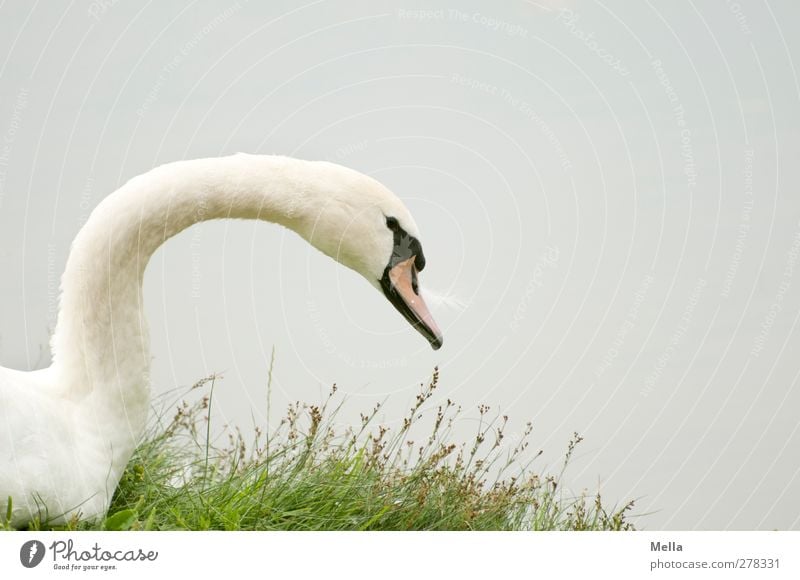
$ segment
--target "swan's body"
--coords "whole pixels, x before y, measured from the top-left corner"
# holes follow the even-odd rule
[[[338,165],[279,157],[238,154],[230,157],[179,162],[159,167],[130,181],[98,206],[74,241],[62,280],[60,308],[52,343],[53,365],[41,371],[23,372],[0,367],[0,514],[4,514],[7,498],[12,497],[12,523],[19,526],[35,518],[58,523],[76,514],[92,520],[105,514],[112,495],[145,426],[149,407],[149,341],[142,301],[142,280],[149,259],[163,242],[198,221],[223,218],[259,219],[278,223],[292,229],[323,252],[363,275],[386,295],[401,312],[438,349],[442,337],[417,291],[416,273],[425,265],[415,223],[404,206],[391,192],[371,178]]]

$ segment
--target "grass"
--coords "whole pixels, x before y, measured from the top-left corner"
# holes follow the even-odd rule
[[[375,423],[381,405],[362,415],[360,425],[342,430],[335,421],[344,401],[333,387],[322,405],[292,404],[277,428],[268,434],[256,429],[249,444],[238,430],[230,431],[225,446],[212,445],[208,418],[216,377],[209,377],[192,387],[197,390],[210,385],[210,393],[195,404],[181,403],[169,421],[156,421],[131,459],[117,489],[105,521],[92,524],[76,519],[56,529],[79,530],[604,530],[633,530],[628,518],[633,502],[608,510],[599,495],[570,495],[562,484],[564,472],[581,438],[576,434],[568,445],[560,472],[546,476],[532,471],[528,448],[532,429],[528,423],[520,439],[509,446],[504,443],[508,416],[492,416],[486,406],[479,407],[479,425],[473,440],[459,444],[451,441],[454,424],[462,410],[449,400],[435,408],[430,400],[440,379],[436,369],[396,432]],[[39,522],[31,522],[29,529],[55,529]]]

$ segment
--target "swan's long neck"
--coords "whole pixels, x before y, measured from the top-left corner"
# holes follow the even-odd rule
[[[63,276],[60,309],[52,344],[54,376],[61,382],[56,387],[74,401],[88,402],[96,415],[113,422],[136,438],[145,424],[149,398],[149,342],[142,301],[142,283],[145,269],[153,253],[168,239],[195,223],[216,218],[243,218],[260,219],[281,223],[305,235],[311,221],[311,208],[319,205],[330,166],[285,158],[239,154],[231,157],[180,162],[164,166],[131,180],[99,205],[75,240]]]

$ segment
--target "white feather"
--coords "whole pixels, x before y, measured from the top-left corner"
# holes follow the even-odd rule
[[[467,308],[471,305],[471,300],[466,298],[461,297],[450,291],[446,292],[440,292],[428,287],[421,290],[421,293],[426,303],[434,309],[447,309],[461,313],[465,312]]]

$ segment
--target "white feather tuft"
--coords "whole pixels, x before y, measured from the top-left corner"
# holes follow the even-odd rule
[[[421,290],[423,298],[430,308],[435,308],[442,307],[462,313],[469,307],[471,301],[456,295],[451,292],[441,292],[427,288]]]

